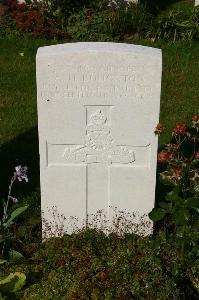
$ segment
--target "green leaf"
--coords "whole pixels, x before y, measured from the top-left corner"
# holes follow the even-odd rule
[[[7,262],[7,260],[1,259],[0,260],[0,265],[3,264]]]
[[[10,217],[3,225],[6,227],[10,226],[13,221],[20,215],[25,211],[27,210],[28,206],[23,206],[25,207],[20,207],[15,210],[12,212]]]
[[[163,219],[165,217],[166,213],[166,211],[164,209],[160,208],[155,208],[148,214],[150,215],[148,215],[150,219],[154,222],[156,222]]]
[[[199,198],[193,197],[191,198],[187,198],[186,201],[186,207],[191,208],[199,208]]]
[[[159,206],[168,212],[171,212],[172,208],[172,203],[170,202],[161,202],[160,201]]]
[[[26,281],[26,277],[24,273],[16,272],[8,275],[7,277],[0,281],[0,287],[3,291],[7,292],[11,292],[14,293],[21,289],[24,285]]]
[[[6,300],[5,296],[4,298],[1,292],[0,293],[0,300]]]
[[[24,257],[22,254],[17,251],[16,251],[12,249],[10,249],[9,254],[9,260],[14,261],[18,260]]]
[[[177,187],[175,188],[171,191],[172,192],[167,193],[165,200],[171,202],[176,202],[176,203],[181,201],[184,199],[180,197],[179,194],[179,188]]]
[[[199,246],[197,245],[193,247],[192,246],[191,253],[192,253],[196,256],[199,257]]]
[[[182,209],[174,211],[173,216],[174,222],[175,220],[176,225],[187,225],[185,224],[189,221],[190,215],[189,211],[185,209]]]

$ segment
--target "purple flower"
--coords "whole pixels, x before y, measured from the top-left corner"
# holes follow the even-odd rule
[[[28,170],[27,166],[22,166],[20,165],[15,167],[16,172],[14,172],[14,175],[20,182],[24,180],[27,182],[28,182],[27,172]]]

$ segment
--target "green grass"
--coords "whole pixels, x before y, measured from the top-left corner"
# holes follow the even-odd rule
[[[7,142],[30,129],[37,124],[36,99],[35,65],[35,57],[37,49],[40,46],[45,45],[45,42],[27,39],[19,40],[21,39],[0,39],[0,66],[1,70],[0,75],[0,83],[1,87],[0,94],[0,103],[1,125],[0,135],[1,143]],[[24,56],[20,56],[20,53],[24,53]]]
[[[35,60],[37,48],[51,43],[44,40],[35,40],[27,38],[5,38],[0,40],[0,123],[0,150],[1,170],[0,174],[1,188],[0,194],[7,192],[1,189],[8,186],[8,179],[12,174],[13,168],[16,164],[21,163],[28,165],[30,169],[30,183],[24,187],[25,191],[29,194],[39,188],[39,165],[38,148],[37,125],[36,91]],[[170,132],[177,122],[188,122],[193,114],[199,113],[198,107],[199,69],[199,43],[195,42],[191,43],[185,42],[165,43],[151,44],[143,40],[142,44],[150,46],[162,48],[163,52],[163,70],[160,120],[165,126],[165,132],[160,140],[161,143],[168,142],[170,137]],[[24,52],[24,57],[19,54]]]
[[[160,140],[162,142],[168,142],[172,128],[178,123],[183,122],[183,123],[190,122],[191,116],[194,114],[199,113],[198,98],[199,83],[197,79],[199,75],[199,43],[190,43],[178,42],[161,45],[157,45],[162,48],[163,54],[163,66],[162,89],[161,102],[160,117],[160,121],[165,125],[166,129],[165,133]]]

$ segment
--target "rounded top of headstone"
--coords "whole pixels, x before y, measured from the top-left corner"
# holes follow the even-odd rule
[[[80,42],[76,43],[68,43],[42,47],[38,49],[37,55],[38,57],[43,56],[49,56],[60,55],[68,53],[90,52],[99,52],[103,53],[104,52],[125,53],[131,53],[153,56],[161,56],[161,49],[156,48],[137,45],[131,44],[122,43],[106,42]]]

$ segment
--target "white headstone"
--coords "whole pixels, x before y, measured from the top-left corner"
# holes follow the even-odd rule
[[[195,0],[195,6],[198,6],[199,4],[199,0]]]
[[[156,176],[157,138],[154,134],[154,129],[159,119],[162,59],[161,50],[153,48],[127,44],[109,43],[70,43],[39,48],[37,55],[38,122],[39,126],[40,161],[41,191],[42,208],[45,220],[50,218],[47,207],[57,206],[58,210],[67,218],[71,216],[76,217],[81,221],[86,220],[87,216],[99,210],[105,211],[108,218],[112,219],[111,207],[130,212],[137,212],[141,215],[149,213],[154,206]]]

